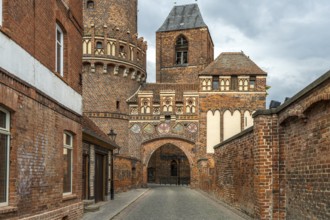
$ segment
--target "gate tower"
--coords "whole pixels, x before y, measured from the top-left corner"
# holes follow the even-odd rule
[[[119,146],[122,146],[121,154],[125,155],[129,155],[128,142],[128,108],[126,100],[134,94],[142,83],[146,81],[146,56],[147,44],[142,37],[139,38],[137,32],[137,0],[84,0],[83,8],[84,26],[83,49],[83,75],[82,80],[83,86],[84,114],[91,118],[104,132],[108,133],[112,127],[118,135],[116,141]]]

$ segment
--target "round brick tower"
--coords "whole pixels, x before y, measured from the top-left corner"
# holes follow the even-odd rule
[[[138,38],[137,31],[137,0],[84,0],[83,10],[84,22],[83,53],[83,86],[84,114],[88,116],[107,134],[112,127],[118,135],[116,141],[122,148],[120,153],[124,155],[130,155],[128,147],[128,107],[126,100],[134,94],[142,83],[146,81],[146,55],[147,45],[143,38]]]

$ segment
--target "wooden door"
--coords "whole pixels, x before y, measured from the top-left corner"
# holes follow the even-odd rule
[[[83,199],[84,199],[88,200],[89,198],[89,158],[87,154],[84,154],[83,157],[83,185],[82,183],[83,187]]]
[[[105,165],[105,159],[104,155],[98,154],[96,152],[95,157],[95,184],[94,188],[95,198],[95,202],[104,201],[105,187],[105,168],[104,163]]]

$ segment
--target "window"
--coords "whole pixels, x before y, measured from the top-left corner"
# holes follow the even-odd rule
[[[253,89],[255,88],[255,85],[256,77],[250,77],[250,89],[254,90]]]
[[[7,205],[8,205],[8,194],[9,190],[8,186],[9,174],[9,144],[10,138],[9,140],[10,134],[10,116],[9,112],[0,107],[0,206]]]
[[[2,26],[2,0],[0,0],[0,26]]]
[[[126,55],[125,48],[122,44],[119,48],[119,57],[124,58],[126,58]]]
[[[56,67],[55,68],[57,73],[59,73],[62,77],[63,75],[63,51],[64,43],[63,38],[64,40],[63,33],[63,32],[59,25],[57,23],[56,28],[56,64],[55,62]]]
[[[216,77],[216,76],[212,78],[212,89],[215,90],[219,90],[219,77]]]
[[[165,120],[166,122],[170,122],[171,120],[171,115],[165,115]]]
[[[188,42],[185,37],[181,36],[177,39],[175,48],[176,50],[176,64],[180,65],[183,64],[187,64],[188,62]]]
[[[120,108],[120,101],[116,101],[116,109],[119,110]]]
[[[90,9],[94,9],[94,1],[90,0],[88,1],[87,2],[87,8]]]
[[[237,89],[238,85],[238,80],[237,76],[232,76],[231,79],[231,90],[237,90],[238,88]]]
[[[64,143],[63,148],[63,188],[63,194],[71,194],[72,192],[72,168],[73,148],[73,136],[70,134],[65,132],[64,135],[63,139]]]
[[[103,45],[102,42],[97,42],[96,45],[96,49],[103,49]]]

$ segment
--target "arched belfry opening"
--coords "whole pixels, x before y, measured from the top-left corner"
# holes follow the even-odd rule
[[[188,64],[188,42],[186,38],[182,35],[181,35],[177,38],[175,47],[176,53],[176,65],[181,65]]]
[[[156,150],[152,155],[150,159],[148,164],[147,175],[147,179],[148,183],[165,184],[186,185],[190,185],[190,164],[188,158],[182,150],[176,146],[172,144],[165,144]]]

